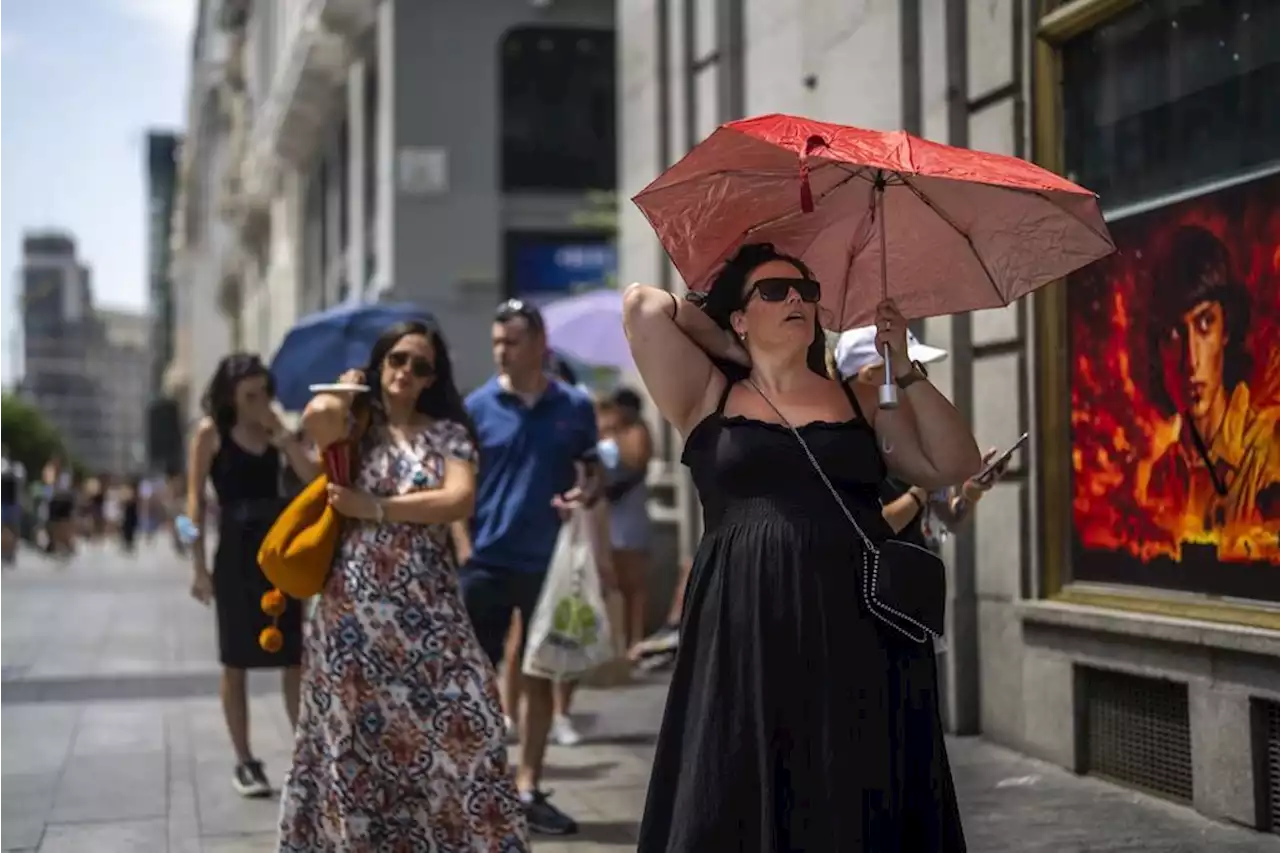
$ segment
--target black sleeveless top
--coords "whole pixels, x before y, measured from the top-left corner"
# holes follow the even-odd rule
[[[220,442],[211,464],[209,476],[217,495],[221,511],[220,518],[225,522],[246,521],[260,516],[273,518],[283,506],[280,481],[281,469],[280,451],[272,445],[260,454],[251,453],[234,440],[229,431],[220,431]]]
[[[705,538],[739,524],[780,524],[805,528],[822,527],[822,535],[849,544],[861,542],[789,428],[783,424],[723,414],[733,384],[727,384],[715,411],[691,430],[681,460],[689,468],[703,506]],[[855,394],[846,384],[840,383],[855,416],[843,422],[812,422],[797,428],[842,500],[874,543],[892,535],[881,513],[879,489],[887,474],[874,431],[864,417]]]

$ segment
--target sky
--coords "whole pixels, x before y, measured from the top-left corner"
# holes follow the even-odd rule
[[[91,267],[95,302],[100,306],[147,310],[145,135],[149,129],[181,130],[185,122],[191,32],[196,0],[5,0],[0,25],[0,253],[3,377],[5,384],[13,380],[18,345],[21,243],[23,231],[53,227],[70,231],[77,240],[80,259]]]

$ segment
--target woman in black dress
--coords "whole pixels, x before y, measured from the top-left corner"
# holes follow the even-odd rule
[[[877,543],[890,536],[876,491],[888,471],[928,488],[960,482],[977,470],[981,458],[961,415],[902,357],[893,360],[902,390],[899,409],[878,410],[876,389],[827,378],[818,309],[819,285],[801,262],[756,243],[732,257],[700,307],[658,289],[635,285],[626,292],[624,319],[637,365],[660,411],[686,438],[684,454],[704,506],[705,528],[686,593],[681,642],[654,764],[639,846],[641,853],[828,851],[832,853],[951,853],[965,849],[938,713],[933,649],[907,640],[867,613],[858,591],[861,541],[787,424],[793,425],[868,536]],[[906,322],[890,301],[877,310],[878,340],[904,355]]]
[[[261,596],[272,587],[258,566],[257,553],[264,537],[286,502],[281,489],[282,466],[287,463],[298,477],[307,482],[317,475],[318,467],[292,433],[284,429],[272,408],[273,386],[269,372],[256,355],[238,353],[226,357],[219,363],[203,399],[204,415],[191,441],[187,499],[188,515],[202,531],[206,512],[206,480],[211,481],[218,500],[218,541],[212,574],[208,571],[203,536],[193,546],[194,575],[191,595],[203,603],[213,602],[216,610],[220,661],[223,667],[221,696],[225,718],[237,761],[232,778],[233,787],[243,796],[262,797],[272,792],[261,763],[253,755],[249,742],[246,670],[263,668],[282,668],[286,710],[292,725],[297,721],[301,673],[301,603],[291,599],[278,625],[284,637],[283,649],[273,653],[260,648],[259,633],[272,621],[261,610]]]

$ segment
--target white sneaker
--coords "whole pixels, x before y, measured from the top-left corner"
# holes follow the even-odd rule
[[[552,740],[557,744],[563,746],[575,746],[582,742],[582,735],[575,729],[571,720],[567,715],[557,715],[552,723],[551,734]]]

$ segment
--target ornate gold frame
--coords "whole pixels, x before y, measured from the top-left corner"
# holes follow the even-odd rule
[[[1077,586],[1066,581],[1070,557],[1070,501],[1069,374],[1066,359],[1067,345],[1065,282],[1058,281],[1038,291],[1033,298],[1032,313],[1035,330],[1035,363],[1037,372],[1036,423],[1040,448],[1040,490],[1036,497],[1040,516],[1042,594],[1054,600],[1129,611],[1238,624],[1280,631],[1280,609],[1189,597],[1148,588],[1125,593],[1112,588]],[[1038,164],[1060,174],[1064,167],[1063,134],[1061,123],[1060,83],[1062,74],[1060,47],[1067,41],[1101,25],[1137,4],[1138,0],[1071,0],[1051,9],[1054,0],[1041,0],[1033,54],[1033,158]]]

